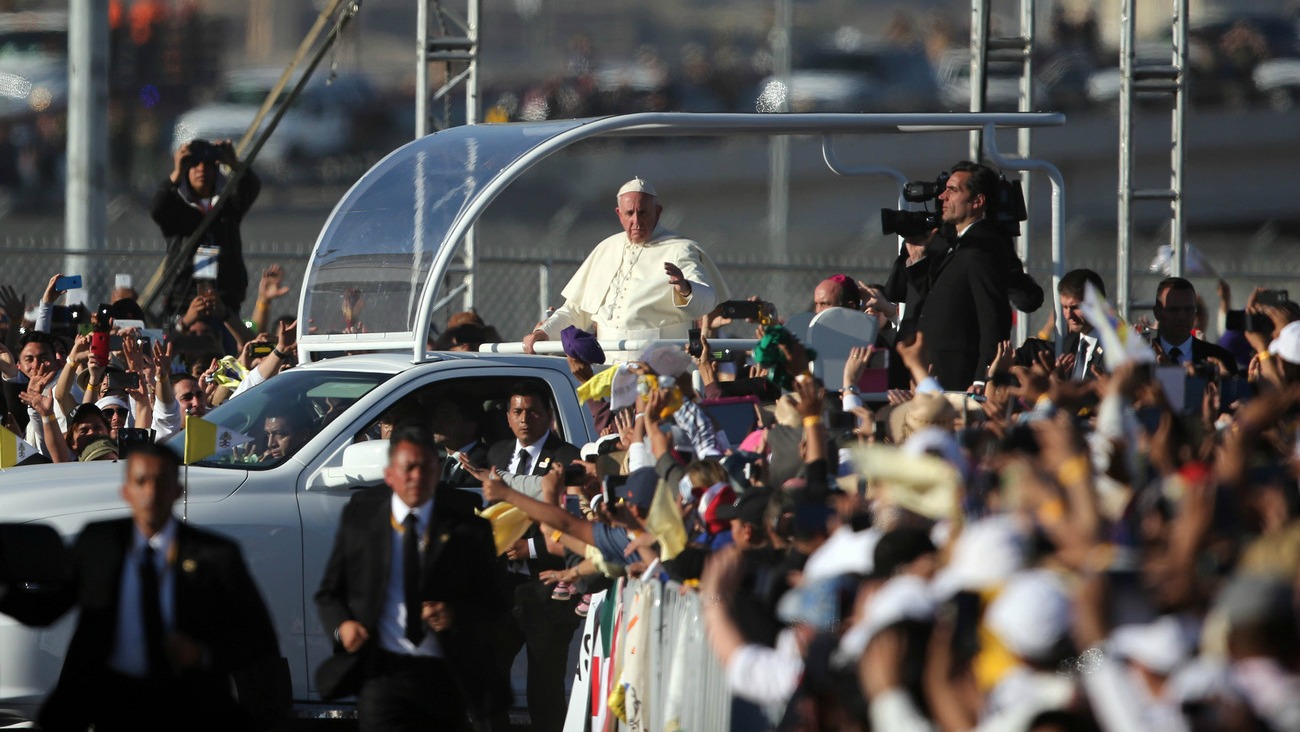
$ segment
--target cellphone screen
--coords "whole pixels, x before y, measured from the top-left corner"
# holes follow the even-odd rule
[[[693,328],[688,331],[688,354],[694,358],[701,356],[703,351],[702,346],[700,329]]]

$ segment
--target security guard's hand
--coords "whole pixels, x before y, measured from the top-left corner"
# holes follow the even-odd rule
[[[355,653],[368,641],[368,633],[365,628],[360,622],[353,620],[346,620],[338,627],[338,639],[344,650],[350,653]]]
[[[445,602],[437,601],[435,602],[424,602],[422,608],[422,619],[434,632],[443,632],[451,629],[454,622],[454,612]]]

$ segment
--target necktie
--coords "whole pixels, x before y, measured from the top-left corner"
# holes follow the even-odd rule
[[[530,457],[528,451],[525,449],[521,448],[518,453],[518,464],[514,474],[521,475],[526,475],[530,474]]]
[[[441,470],[440,483],[444,484],[451,485],[456,477],[460,466],[453,453],[449,452],[442,457],[442,465]]]
[[[1168,354],[1173,364],[1177,364],[1181,363],[1181,358],[1183,354],[1179,347],[1174,347],[1170,349],[1169,354]]]
[[[141,595],[140,600],[150,677],[166,676],[169,666],[164,649],[164,628],[161,610],[160,585],[155,559],[155,550],[146,543],[139,569]]]
[[[425,630],[421,615],[421,604],[418,593],[420,573],[419,528],[417,515],[411,511],[404,521],[403,544],[403,568],[404,594],[406,609],[406,638],[418,646],[424,638]]]

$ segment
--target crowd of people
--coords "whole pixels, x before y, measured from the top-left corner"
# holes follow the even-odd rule
[[[364,437],[389,440],[387,486],[358,494],[346,511],[316,603],[336,648],[340,676],[324,695],[358,694],[364,729],[416,728],[468,715],[482,729],[504,728],[510,698],[506,679],[517,654],[527,653],[527,705],[534,730],[559,730],[565,721],[568,648],[595,597],[622,576],[677,583],[700,595],[710,645],[726,671],[736,729],[1296,729],[1300,722],[1300,628],[1296,621],[1300,503],[1295,465],[1300,394],[1300,309],[1278,291],[1255,290],[1219,345],[1204,340],[1209,316],[1189,280],[1172,276],[1158,284],[1151,323],[1129,326],[1106,307],[1104,280],[1090,269],[1069,271],[1057,288],[1060,324],[1017,346],[1009,340],[1013,308],[1031,312],[1045,301],[996,219],[997,171],[959,162],[938,192],[943,222],[906,233],[891,281],[875,286],[838,273],[817,284],[811,309],[861,311],[878,326],[845,359],[837,391],[810,368],[819,359],[766,302],[729,300],[722,276],[699,244],[659,226],[662,207],[650,182],[634,177],[615,194],[622,232],[604,240],[564,290],[564,304],[523,339],[528,351],[557,340],[600,439],[578,446],[561,439],[551,392],[524,380],[498,393],[509,435],[489,435],[466,394],[394,407]],[[242,286],[193,279],[176,287],[186,308],[165,337],[149,340],[131,291],[86,318],[90,335],[75,334],[57,312],[59,276],[52,277],[29,323],[14,323],[1,356],[8,426],[52,461],[112,459],[136,427],[159,439],[292,365],[297,324],[269,313],[287,289],[277,267],[261,273],[251,329],[241,320]],[[339,411],[327,404],[306,423],[269,413],[251,460],[279,460]],[[456,317],[433,347],[468,351],[500,337],[471,312]],[[437,590],[416,589],[401,570],[450,539]],[[709,339],[751,328],[758,344],[745,353],[716,352]],[[724,425],[712,407],[737,400],[752,405],[752,420]],[[661,343],[608,355],[600,344],[688,336],[691,346]],[[884,375],[888,391],[862,389],[869,375]],[[25,311],[10,289],[3,307]],[[185,174],[179,154],[171,191]]]

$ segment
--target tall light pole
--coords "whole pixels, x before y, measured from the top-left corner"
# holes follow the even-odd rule
[[[771,138],[769,142],[770,173],[769,190],[769,232],[773,254],[777,261],[783,262],[788,259],[789,161],[789,136],[779,135]],[[777,0],[772,37],[774,71],[785,93],[781,96],[777,113],[790,112],[789,102],[791,69],[791,29],[793,22],[792,0]]]
[[[103,283],[105,267],[90,252],[103,248],[107,222],[105,186],[107,175],[108,4],[98,0],[70,0],[68,58],[69,87],[67,145],[67,177],[65,191],[65,236],[67,253],[64,258],[63,273],[83,275],[85,289],[69,292],[69,301],[84,302],[90,295],[106,299],[110,293]]]

